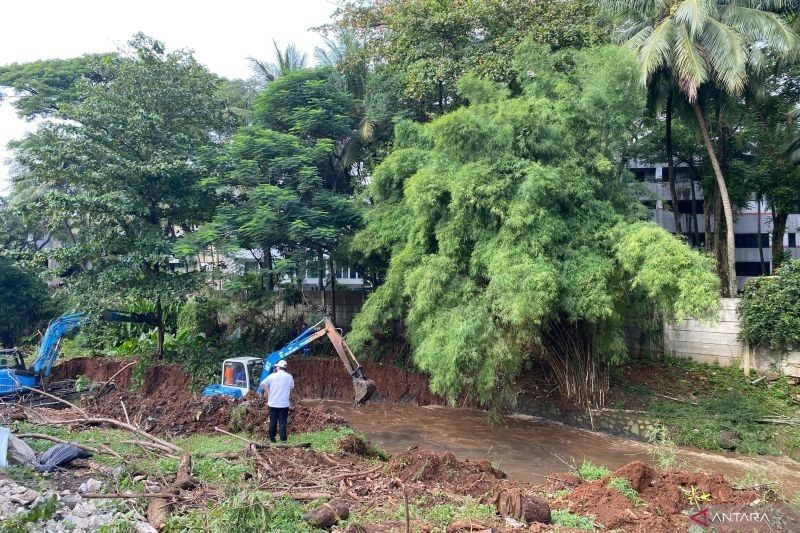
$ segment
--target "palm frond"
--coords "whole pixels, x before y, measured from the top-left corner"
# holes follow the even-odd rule
[[[740,94],[747,82],[747,69],[748,57],[746,44],[744,38],[732,28],[714,19],[709,19],[708,23],[700,38],[700,43],[711,66],[717,82],[728,92],[732,94]]]
[[[652,31],[652,25],[649,20],[644,20],[640,21],[626,21],[626,23],[618,29],[616,39],[618,42],[623,43],[631,50],[637,50],[649,33],[646,30]]]
[[[672,18],[665,18],[660,24],[650,31],[636,51],[640,65],[643,83],[647,84],[653,74],[659,69],[668,65],[675,38],[675,26]]]
[[[677,8],[674,15],[675,21],[687,27],[689,31],[690,36],[694,37],[700,33],[704,27],[707,21],[716,9],[716,4],[715,0],[683,0]]]
[[[675,43],[675,61],[674,65],[675,77],[679,86],[686,94],[690,102],[694,102],[697,97],[697,88],[709,79],[709,73],[707,61],[703,56],[696,40],[694,40],[685,26],[679,26],[676,32],[677,36]]]
[[[778,52],[785,53],[797,48],[800,43],[800,38],[788,25],[784,19],[774,13],[753,8],[743,7],[737,4],[732,4],[725,7],[720,13],[720,21],[729,26],[750,40],[750,44],[756,43]]]

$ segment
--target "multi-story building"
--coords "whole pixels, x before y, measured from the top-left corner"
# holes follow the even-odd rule
[[[761,235],[761,247],[763,255],[765,273],[770,274],[772,270],[772,214],[765,202],[760,204],[754,199],[745,208],[736,212],[734,228],[736,251],[736,269],[738,285],[742,288],[747,278],[762,274],[761,257],[759,250],[759,231]],[[704,246],[705,230],[703,206],[703,193],[698,183],[692,179],[692,174],[688,167],[680,165],[675,167],[675,181],[682,234],[690,244],[700,247]],[[636,177],[652,194],[656,201],[651,199],[644,201],[652,210],[653,220],[670,232],[675,233],[675,225],[671,198],[667,178],[668,173],[666,164],[654,164],[643,162],[636,162],[628,166]],[[797,235],[800,228],[800,214],[790,214],[783,239],[784,249],[795,258],[800,257],[800,240]],[[696,219],[698,236],[694,233],[693,215]]]

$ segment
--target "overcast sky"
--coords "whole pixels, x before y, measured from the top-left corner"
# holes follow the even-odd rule
[[[313,49],[320,44],[319,36],[308,29],[326,23],[337,6],[334,0],[264,0],[260,1],[230,0],[210,3],[182,0],[140,0],[133,2],[106,0],[12,0],[0,6],[3,23],[0,32],[0,65],[53,58],[69,58],[88,53],[114,51],[138,30],[165,42],[169,49],[189,48],[195,51],[195,57],[212,71],[228,78],[249,77],[248,56],[272,60],[273,38],[281,47],[293,42],[313,60]],[[22,136],[33,126],[16,118],[14,110],[6,100],[0,107],[0,195],[7,192],[8,166],[4,164],[11,155],[6,148],[8,141]]]

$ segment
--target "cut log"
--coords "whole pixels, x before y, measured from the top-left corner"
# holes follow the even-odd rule
[[[162,497],[164,498],[155,498],[150,501],[147,511],[147,519],[151,526],[159,531],[163,529],[167,522],[173,509],[173,498]],[[184,453],[181,457],[175,480],[171,485],[162,491],[165,494],[176,495],[181,491],[197,484],[197,480],[192,477],[192,459],[190,454]]]
[[[340,520],[346,520],[349,516],[349,507],[345,501],[340,499],[334,499],[329,502],[324,504],[319,507],[308,512],[305,516],[305,520],[315,527],[326,529],[334,525]]]
[[[502,491],[497,497],[495,504],[499,514],[504,517],[508,516],[529,523],[539,522],[540,523],[551,523],[551,514],[549,506],[546,500],[536,497],[527,495],[518,489],[508,489]]]

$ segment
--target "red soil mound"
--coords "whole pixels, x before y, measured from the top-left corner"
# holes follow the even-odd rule
[[[582,483],[567,496],[568,507],[573,512],[583,515],[593,515],[595,521],[608,529],[621,529],[632,532],[668,532],[685,530],[691,525],[687,517],[693,509],[693,503],[688,495],[693,486],[696,494],[707,494],[711,496],[705,504],[712,505],[746,505],[758,499],[758,495],[750,490],[738,490],[731,488],[722,475],[712,475],[679,471],[660,471],[652,468],[637,460],[617,470],[608,477],[595,481]],[[645,503],[637,506],[617,490],[608,486],[611,479],[616,477],[627,479]]]

